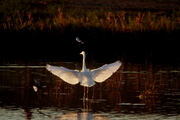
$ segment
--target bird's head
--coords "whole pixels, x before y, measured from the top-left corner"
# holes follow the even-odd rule
[[[85,57],[85,51],[81,51],[83,52],[79,53]]]

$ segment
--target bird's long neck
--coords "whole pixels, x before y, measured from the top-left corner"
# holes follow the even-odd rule
[[[85,52],[83,55],[83,62],[82,67],[82,71],[85,71],[86,69],[85,56],[86,58]]]

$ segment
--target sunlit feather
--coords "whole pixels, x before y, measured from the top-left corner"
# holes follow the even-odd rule
[[[116,61],[116,62],[109,64],[103,65],[102,67],[95,69],[91,71],[94,79],[94,81],[98,82],[102,82],[109,78],[112,74],[118,70],[122,63],[120,61]]]
[[[68,68],[52,66],[48,64],[47,65],[46,67],[50,72],[59,77],[66,82],[70,84],[76,84],[80,82],[80,85],[84,86],[89,87],[93,86],[95,83],[94,81],[98,82],[102,82],[109,78],[112,74],[118,70],[122,63],[119,61],[114,62],[114,63],[103,65],[102,67],[95,69],[92,70],[86,69],[85,58],[85,53],[83,50],[81,53],[83,56],[83,62],[82,69],[81,71],[66,69]]]
[[[72,70],[62,67],[50,66],[52,65],[47,64],[46,68],[55,75],[59,77],[65,81],[66,82],[70,84],[75,84],[79,83],[80,73],[78,71]]]

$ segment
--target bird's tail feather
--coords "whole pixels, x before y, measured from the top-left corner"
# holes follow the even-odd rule
[[[87,87],[91,87],[96,84],[94,83],[96,82],[92,81],[84,82],[82,81],[80,85]]]

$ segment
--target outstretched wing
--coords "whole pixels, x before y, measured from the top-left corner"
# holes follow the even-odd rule
[[[118,70],[122,63],[120,61],[116,61],[116,62],[110,64],[106,64],[99,68],[92,70],[91,69],[93,77],[96,82],[102,82],[106,80],[108,78],[115,72]]]
[[[50,66],[52,65],[47,64],[46,67],[47,71],[48,70],[55,75],[59,77],[66,82],[70,84],[75,84],[79,83],[79,81],[80,75],[78,71],[71,70],[63,67]]]

